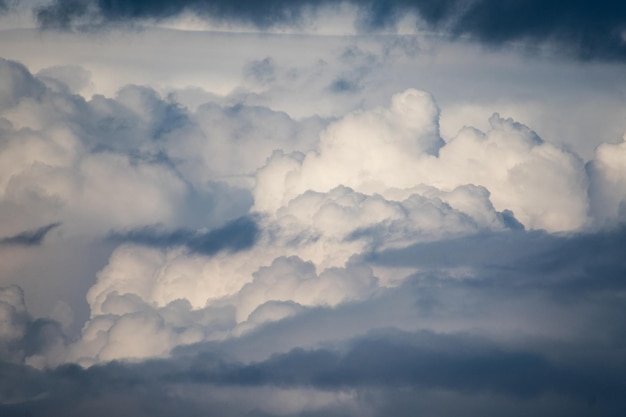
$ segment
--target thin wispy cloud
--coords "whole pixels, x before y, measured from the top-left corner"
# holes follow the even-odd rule
[[[52,230],[60,226],[62,223],[53,223],[34,230],[22,232],[12,236],[0,238],[0,246],[34,246],[41,245],[47,234]]]

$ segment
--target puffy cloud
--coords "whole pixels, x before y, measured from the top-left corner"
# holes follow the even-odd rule
[[[261,267],[255,263],[255,253],[243,252],[232,255],[218,254],[209,259],[196,255],[188,255],[178,250],[165,252],[138,247],[122,247],[114,253],[108,265],[99,275],[98,281],[89,291],[87,296],[92,316],[83,330],[81,339],[73,348],[72,358],[81,360],[85,363],[121,358],[135,358],[167,355],[175,346],[228,336],[231,331],[235,334],[251,330],[268,321],[280,320],[296,313],[304,306],[333,306],[343,302],[365,298],[377,290],[377,281],[370,269],[359,265],[326,269],[318,275],[313,264],[305,262],[296,257],[275,259],[269,266]],[[125,350],[120,341],[133,332],[135,325],[143,340],[136,349]],[[236,266],[247,257],[254,259],[246,265]]]
[[[165,356],[178,345],[235,337],[320,306],[336,306],[368,298],[385,287],[398,285],[398,275],[382,264],[374,265],[376,275],[366,262],[373,253],[429,242],[442,242],[483,233],[527,228],[554,231],[577,231],[587,223],[587,177],[580,158],[542,140],[526,126],[495,114],[490,120],[491,129],[484,133],[468,127],[447,143],[439,137],[439,110],[430,94],[410,89],[393,97],[390,106],[351,113],[326,127],[313,151],[310,140],[287,141],[302,126],[283,114],[260,108],[225,108],[215,104],[200,107],[189,132],[230,139],[217,147],[241,152],[233,157],[245,157],[248,145],[269,155],[272,142],[288,149],[273,152],[256,176],[254,208],[259,212],[253,225],[236,222],[210,232],[141,227],[112,235],[113,239],[131,244],[118,247],[86,296],[92,313],[80,341],[74,345],[72,357],[86,364],[114,359]],[[159,99],[145,90],[137,90],[123,100],[125,105],[146,112],[145,120],[162,111],[144,104]],[[268,132],[254,130],[266,143],[252,145],[251,126],[262,126],[262,120],[289,127],[274,140]],[[208,309],[219,309],[222,324],[205,320]],[[260,166],[260,158],[235,163],[239,168]],[[209,176],[231,175],[227,166],[218,167]],[[141,333],[144,345],[124,342]],[[424,268],[420,265],[409,265],[404,274]],[[200,115],[212,115],[204,122]],[[199,144],[191,135],[190,144]],[[212,166],[206,160],[199,166]]]
[[[285,204],[292,198],[308,190],[326,192],[340,184],[367,193],[380,192],[390,187],[407,188],[418,184],[411,180],[410,172],[414,170],[417,159],[424,154],[436,154],[443,141],[438,137],[438,108],[429,94],[415,90],[409,90],[404,93],[393,96],[390,109],[379,108],[369,111],[353,113],[328,127],[320,139],[319,150],[307,154],[300,164],[291,155],[274,157],[259,174],[255,191],[255,208],[264,211],[272,211]],[[286,178],[275,177],[281,175]]]
[[[45,85],[19,64],[2,60],[4,88],[1,95],[4,137],[0,181],[0,192],[3,215],[11,218],[12,228],[4,230],[7,235],[33,226],[32,222],[52,223],[63,222],[63,229],[73,234],[102,234],[111,229],[123,229],[158,223],[178,226],[190,220],[196,224],[218,224],[238,212],[243,215],[250,202],[247,192],[218,183],[216,174],[225,175],[219,168],[209,172],[207,160],[202,160],[202,175],[182,177],[167,151],[175,148],[176,138],[169,138],[177,132],[193,130],[194,124],[189,113],[184,108],[160,98],[156,92],[148,88],[129,86],[121,90],[114,100],[95,95],[89,102],[65,89],[56,90]],[[210,204],[204,212],[198,211],[193,205],[200,200]],[[228,195],[219,205],[211,202],[217,194]]]
[[[350,265],[346,268],[330,268],[325,270],[318,276],[312,263],[307,263],[296,257],[275,259],[270,266],[261,268],[253,274],[253,281],[243,286],[237,294],[237,320],[245,320],[256,313],[256,321],[261,313],[258,309],[263,308],[268,301],[290,301],[305,306],[335,306],[343,302],[367,298],[377,289],[377,280],[370,269],[365,266]],[[267,306],[263,315],[268,317]]]
[[[573,154],[541,140],[537,135],[525,126],[496,114],[490,119],[491,129],[485,133],[469,128],[463,130],[445,145],[438,134],[438,109],[430,94],[409,90],[393,97],[390,109],[379,109],[351,114],[328,127],[321,138],[318,150],[308,153],[304,156],[275,154],[259,173],[255,190],[255,209],[272,212],[306,190],[326,192],[338,185],[344,185],[365,193],[378,193],[386,197],[399,194],[397,190],[408,190],[421,185],[429,185],[447,192],[467,184],[486,187],[490,194],[490,199],[497,210],[511,210],[523,225],[532,228],[542,228],[552,231],[573,230],[581,227],[587,222],[587,179],[582,161]],[[458,192],[454,202],[463,204]]]
[[[288,152],[295,151],[307,151],[313,147],[323,123],[317,116],[298,121],[293,119],[286,113],[272,110],[266,107],[239,104],[231,105],[221,105],[211,101],[200,106],[192,117],[196,128],[192,131],[187,130],[176,135],[167,145],[167,153],[175,160],[180,160],[180,170],[193,180],[201,182],[211,178],[220,178],[239,184],[249,185],[255,171],[265,163],[268,156],[277,148]]]
[[[245,333],[269,321],[280,320],[298,313],[301,307],[333,306],[370,297],[379,289],[379,282],[370,268],[351,258],[364,252],[405,245],[418,241],[426,241],[470,234],[483,230],[505,230],[508,226],[505,215],[495,211],[484,188],[463,185],[448,194],[428,187],[400,202],[386,200],[379,195],[368,196],[340,186],[327,193],[306,192],[276,212],[276,217],[260,217],[261,233],[254,246],[240,248],[235,252],[212,252],[210,257],[196,250],[183,240],[167,239],[162,250],[151,240],[135,242],[157,247],[123,246],[117,249],[87,296],[92,316],[85,329],[101,329],[98,347],[84,351],[95,330],[85,330],[77,351],[90,360],[135,357],[141,353],[132,351],[125,355],[122,347],[110,348],[112,332],[121,325],[130,332],[133,325],[142,325],[135,307],[128,307],[128,300],[135,300],[149,310],[154,322],[142,328],[146,354],[164,355],[184,339],[187,343]],[[232,306],[234,314],[231,327],[215,329],[195,321],[206,307]],[[173,327],[162,318],[162,310],[178,300],[184,300],[195,313],[195,318],[181,327]],[[203,330],[193,333],[198,339],[178,334],[194,328]],[[186,244],[188,249],[171,248],[172,244]],[[157,353],[147,346],[156,346]],[[109,356],[112,348],[115,356]]]
[[[41,372],[3,364],[0,370],[13,384],[13,390],[2,389],[2,411],[9,414],[27,411],[40,415],[56,414],[71,407],[90,409],[98,406],[95,399],[104,397],[119,414],[154,396],[162,404],[151,414],[168,413],[176,404],[185,416],[217,405],[235,415],[255,409],[263,415],[334,415],[363,415],[363,410],[382,416],[403,391],[424,397],[426,406],[439,411],[438,394],[462,402],[466,410],[486,410],[488,416],[519,407],[547,416],[558,410],[572,410],[573,415],[588,412],[588,406],[609,414],[622,410],[623,368],[616,359],[623,334],[621,291],[624,263],[620,250],[624,232],[558,237],[545,233],[519,231],[507,234],[493,233],[490,240],[472,236],[463,247],[452,241],[420,244],[403,255],[403,262],[432,263],[438,272],[417,274],[398,287],[378,290],[376,295],[334,306],[299,309],[285,302],[269,303],[253,314],[286,319],[268,323],[234,337],[192,345],[160,360],[109,363],[82,369],[70,365]],[[156,309],[133,295],[110,294],[103,306],[105,314],[91,321],[81,343],[92,342],[106,358],[166,356],[165,348],[194,341],[192,329],[197,337],[209,328],[233,329],[235,310],[193,309],[182,300]],[[316,275],[313,266],[295,258],[281,258],[270,267],[261,269],[247,289],[252,293],[270,292],[278,298],[285,289],[324,278]],[[464,279],[443,274],[435,259],[444,256],[470,263],[478,269]],[[418,405],[404,399],[402,411],[419,409]],[[314,298],[317,291],[301,291],[302,300]],[[306,390],[307,401],[300,401],[299,390]],[[458,415],[457,409],[444,411],[445,415]],[[576,266],[569,261],[570,254],[575,253]],[[336,277],[325,284],[338,285]],[[99,337],[108,341],[103,350]],[[484,255],[476,263],[475,252]],[[297,397],[287,402],[288,393]],[[368,275],[361,270],[355,277]],[[142,340],[125,347],[137,338]]]
[[[495,114],[482,131],[468,126],[444,142],[439,129],[440,110],[431,94],[412,89],[394,95],[387,107],[365,102],[331,120],[315,116],[296,119],[294,113],[278,111],[276,91],[310,83],[309,89],[290,95],[295,100],[317,89],[312,108],[336,97],[357,102],[363,93],[340,94],[327,89],[334,79],[364,88],[381,64],[380,58],[358,48],[341,51],[342,72],[327,70],[323,62],[301,73],[279,60],[252,57],[243,69],[246,87],[224,98],[208,92],[192,99],[203,103],[185,108],[176,92],[164,96],[151,87],[126,86],[113,96],[80,97],[88,77],[77,68],[59,67],[33,74],[17,63],[2,61],[0,182],[1,254],[18,281],[30,281],[39,299],[59,298],[50,319],[36,319],[27,311],[23,293],[16,286],[0,290],[0,414],[70,415],[90,412],[201,415],[210,410],[220,415],[399,415],[437,408],[437,398],[498,416],[520,408],[532,415],[554,415],[554,410],[579,412],[580,404],[598,403],[605,415],[623,407],[620,356],[623,343],[624,231],[614,226],[623,219],[623,144],[602,145],[588,168],[574,153],[543,140],[527,126]],[[35,259],[45,273],[71,258],[74,266],[93,246],[73,251],[91,238],[107,247],[98,264],[60,289],[20,265]],[[78,303],[64,304],[72,290],[88,310],[82,332],[70,335],[73,316],[83,325]],[[424,408],[403,396],[403,392],[418,395]]]
[[[530,228],[541,228],[551,231],[573,230],[582,227],[587,221],[588,204],[586,195],[587,179],[582,162],[576,155],[541,140],[536,134],[526,127],[509,119],[503,119],[497,114],[490,119],[491,130],[485,133],[470,129],[464,129],[441,150],[440,155],[443,171],[432,181],[443,185],[456,184],[461,180],[485,186],[490,192],[494,206],[499,210],[510,209],[523,224]]]
[[[300,251],[319,265],[343,265],[351,256],[368,250],[405,245],[414,242],[440,239],[478,232],[482,230],[503,230],[507,227],[501,214],[496,212],[489,200],[489,193],[484,188],[473,186],[461,186],[449,192],[442,192],[431,187],[420,187],[394,192],[398,197],[386,199],[379,194],[369,195],[356,192],[340,185],[326,193],[308,191],[292,200],[276,212],[278,227],[286,243],[298,244]]]

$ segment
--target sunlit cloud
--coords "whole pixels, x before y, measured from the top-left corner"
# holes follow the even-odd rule
[[[139,415],[312,416],[461,415],[621,415],[626,410],[623,360],[626,274],[626,145],[623,8],[603,2],[592,5],[547,2],[370,1],[227,2],[197,0],[174,2],[51,1],[0,2],[0,215],[0,415]]]

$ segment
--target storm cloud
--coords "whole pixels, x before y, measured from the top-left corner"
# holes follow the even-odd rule
[[[0,414],[10,416],[268,416],[336,417],[502,415],[622,416],[624,412],[626,324],[626,136],[626,81],[623,70],[623,7],[606,3],[481,1],[234,1],[131,2],[56,0],[6,3],[0,22],[0,130]]]
[[[358,9],[356,26],[365,30],[377,30],[395,27],[400,19],[408,13],[416,15],[426,28],[453,38],[468,37],[489,46],[501,46],[512,43],[520,43],[532,51],[547,42],[562,53],[582,59],[623,60],[626,55],[623,34],[626,29],[626,7],[609,0],[591,3],[584,1],[564,2],[560,0],[540,1],[501,1],[493,0],[464,2],[456,0],[437,1],[433,0],[373,0],[338,2],[318,0],[284,1],[236,1],[190,0],[181,2],[167,1],[152,2],[143,0],[126,2],[112,1],[55,0],[52,4],[35,9],[38,21],[45,28],[56,27],[67,28],[85,18],[99,24],[124,23],[145,19],[165,19],[188,11],[210,18],[252,24],[262,29],[277,26],[302,25],[308,13],[326,7],[337,7],[342,4],[348,4]]]

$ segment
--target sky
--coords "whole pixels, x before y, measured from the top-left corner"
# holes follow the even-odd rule
[[[345,0],[183,0],[0,0],[0,415],[5,416],[244,416],[248,417],[507,416],[623,416],[626,411],[626,36],[626,7],[613,1],[553,0]]]

